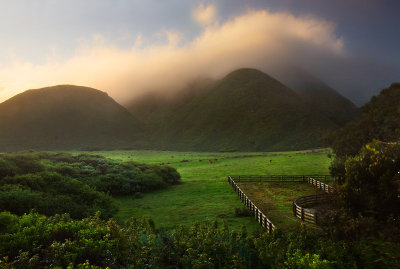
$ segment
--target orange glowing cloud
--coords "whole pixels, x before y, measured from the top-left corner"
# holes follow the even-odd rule
[[[37,65],[17,59],[12,65],[0,66],[0,102],[27,89],[59,84],[72,84],[88,86],[106,91],[121,104],[147,91],[154,90],[166,93],[184,87],[187,82],[200,76],[219,77],[236,68],[245,67],[265,68],[284,62],[307,64],[317,60],[322,55],[329,55],[335,57],[344,55],[343,40],[337,37],[335,31],[335,24],[321,19],[306,17],[297,17],[287,13],[272,13],[266,10],[257,11],[253,10],[222,23],[214,23],[216,11],[214,6],[201,5],[193,13],[196,20],[204,26],[203,32],[189,43],[181,44],[182,36],[177,30],[163,31],[167,41],[162,44],[144,45],[150,42],[142,35],[138,35],[135,42],[130,49],[123,49],[112,45],[100,35],[96,35],[88,42],[83,41],[73,57],[61,61],[54,57],[48,57],[46,64]]]

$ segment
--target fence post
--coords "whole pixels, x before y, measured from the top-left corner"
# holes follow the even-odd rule
[[[301,207],[301,220],[304,221],[304,209],[305,208]]]
[[[294,200],[292,203],[292,207],[294,215],[295,217],[296,215],[296,208]]]
[[[272,224],[269,220],[268,225],[268,232],[271,234],[273,232],[272,228]]]

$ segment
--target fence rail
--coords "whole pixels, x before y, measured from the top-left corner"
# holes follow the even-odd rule
[[[318,194],[316,195],[312,195],[300,197],[296,199],[293,203],[293,211],[294,215],[304,221],[312,223],[318,224],[318,212],[314,209],[306,208],[304,207],[309,206],[317,204],[327,203],[327,202],[331,201],[334,195],[332,194]]]
[[[245,205],[255,217],[258,223],[268,231],[268,233],[272,233],[276,228],[275,226],[268,218],[247,196],[236,183],[234,179],[230,176],[228,176],[228,181],[229,183],[242,201]]]
[[[239,197],[243,202],[255,216],[257,220],[263,227],[267,228],[268,232],[271,232],[276,228],[272,223],[254,204],[244,193],[236,183],[237,182],[304,182],[312,185],[319,189],[323,190],[326,194],[314,195],[300,197],[293,202],[293,211],[294,215],[304,221],[317,224],[318,220],[318,214],[315,209],[304,208],[304,206],[314,204],[325,203],[331,200],[335,189],[326,183],[327,181],[334,182],[334,178],[330,175],[239,175],[235,176],[228,176],[228,181]]]
[[[320,189],[327,193],[331,193],[335,192],[335,188],[331,186],[326,183],[320,181],[315,178],[311,177],[309,177],[308,179],[307,177],[307,182],[312,185],[319,189]]]
[[[284,181],[293,182],[304,182],[310,180],[308,179],[312,179],[323,182],[332,181],[335,179],[330,175],[235,175],[230,177],[237,182],[280,182]]]

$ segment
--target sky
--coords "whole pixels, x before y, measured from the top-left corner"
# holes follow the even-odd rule
[[[0,0],[0,102],[28,89],[61,84],[72,84],[93,87],[106,92],[122,104],[149,91],[157,91],[161,94],[168,94],[184,87],[193,80],[203,77],[220,78],[229,72],[242,67],[257,68],[280,79],[279,66],[285,65],[298,67],[321,79],[358,105],[362,105],[373,95],[394,82],[400,81],[400,1],[394,0],[246,0],[197,1],[192,0],[90,0]]]

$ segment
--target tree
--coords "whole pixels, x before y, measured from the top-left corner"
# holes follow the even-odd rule
[[[356,155],[364,145],[375,139],[386,142],[400,141],[400,83],[394,83],[388,88],[382,90],[378,96],[372,97],[370,101],[361,107],[361,114],[359,118],[349,123],[342,128],[329,134],[325,139],[325,145],[331,147],[335,155],[335,160],[331,167],[331,173],[335,176],[344,177],[344,163],[347,157]]]
[[[400,202],[399,193],[400,171],[400,142],[394,143],[386,143],[375,140],[364,146],[361,150],[358,155],[348,158],[345,163],[345,182],[339,189],[339,193],[345,203],[346,207],[354,214],[362,214],[376,217],[381,220],[390,216],[395,217],[400,216]]]

